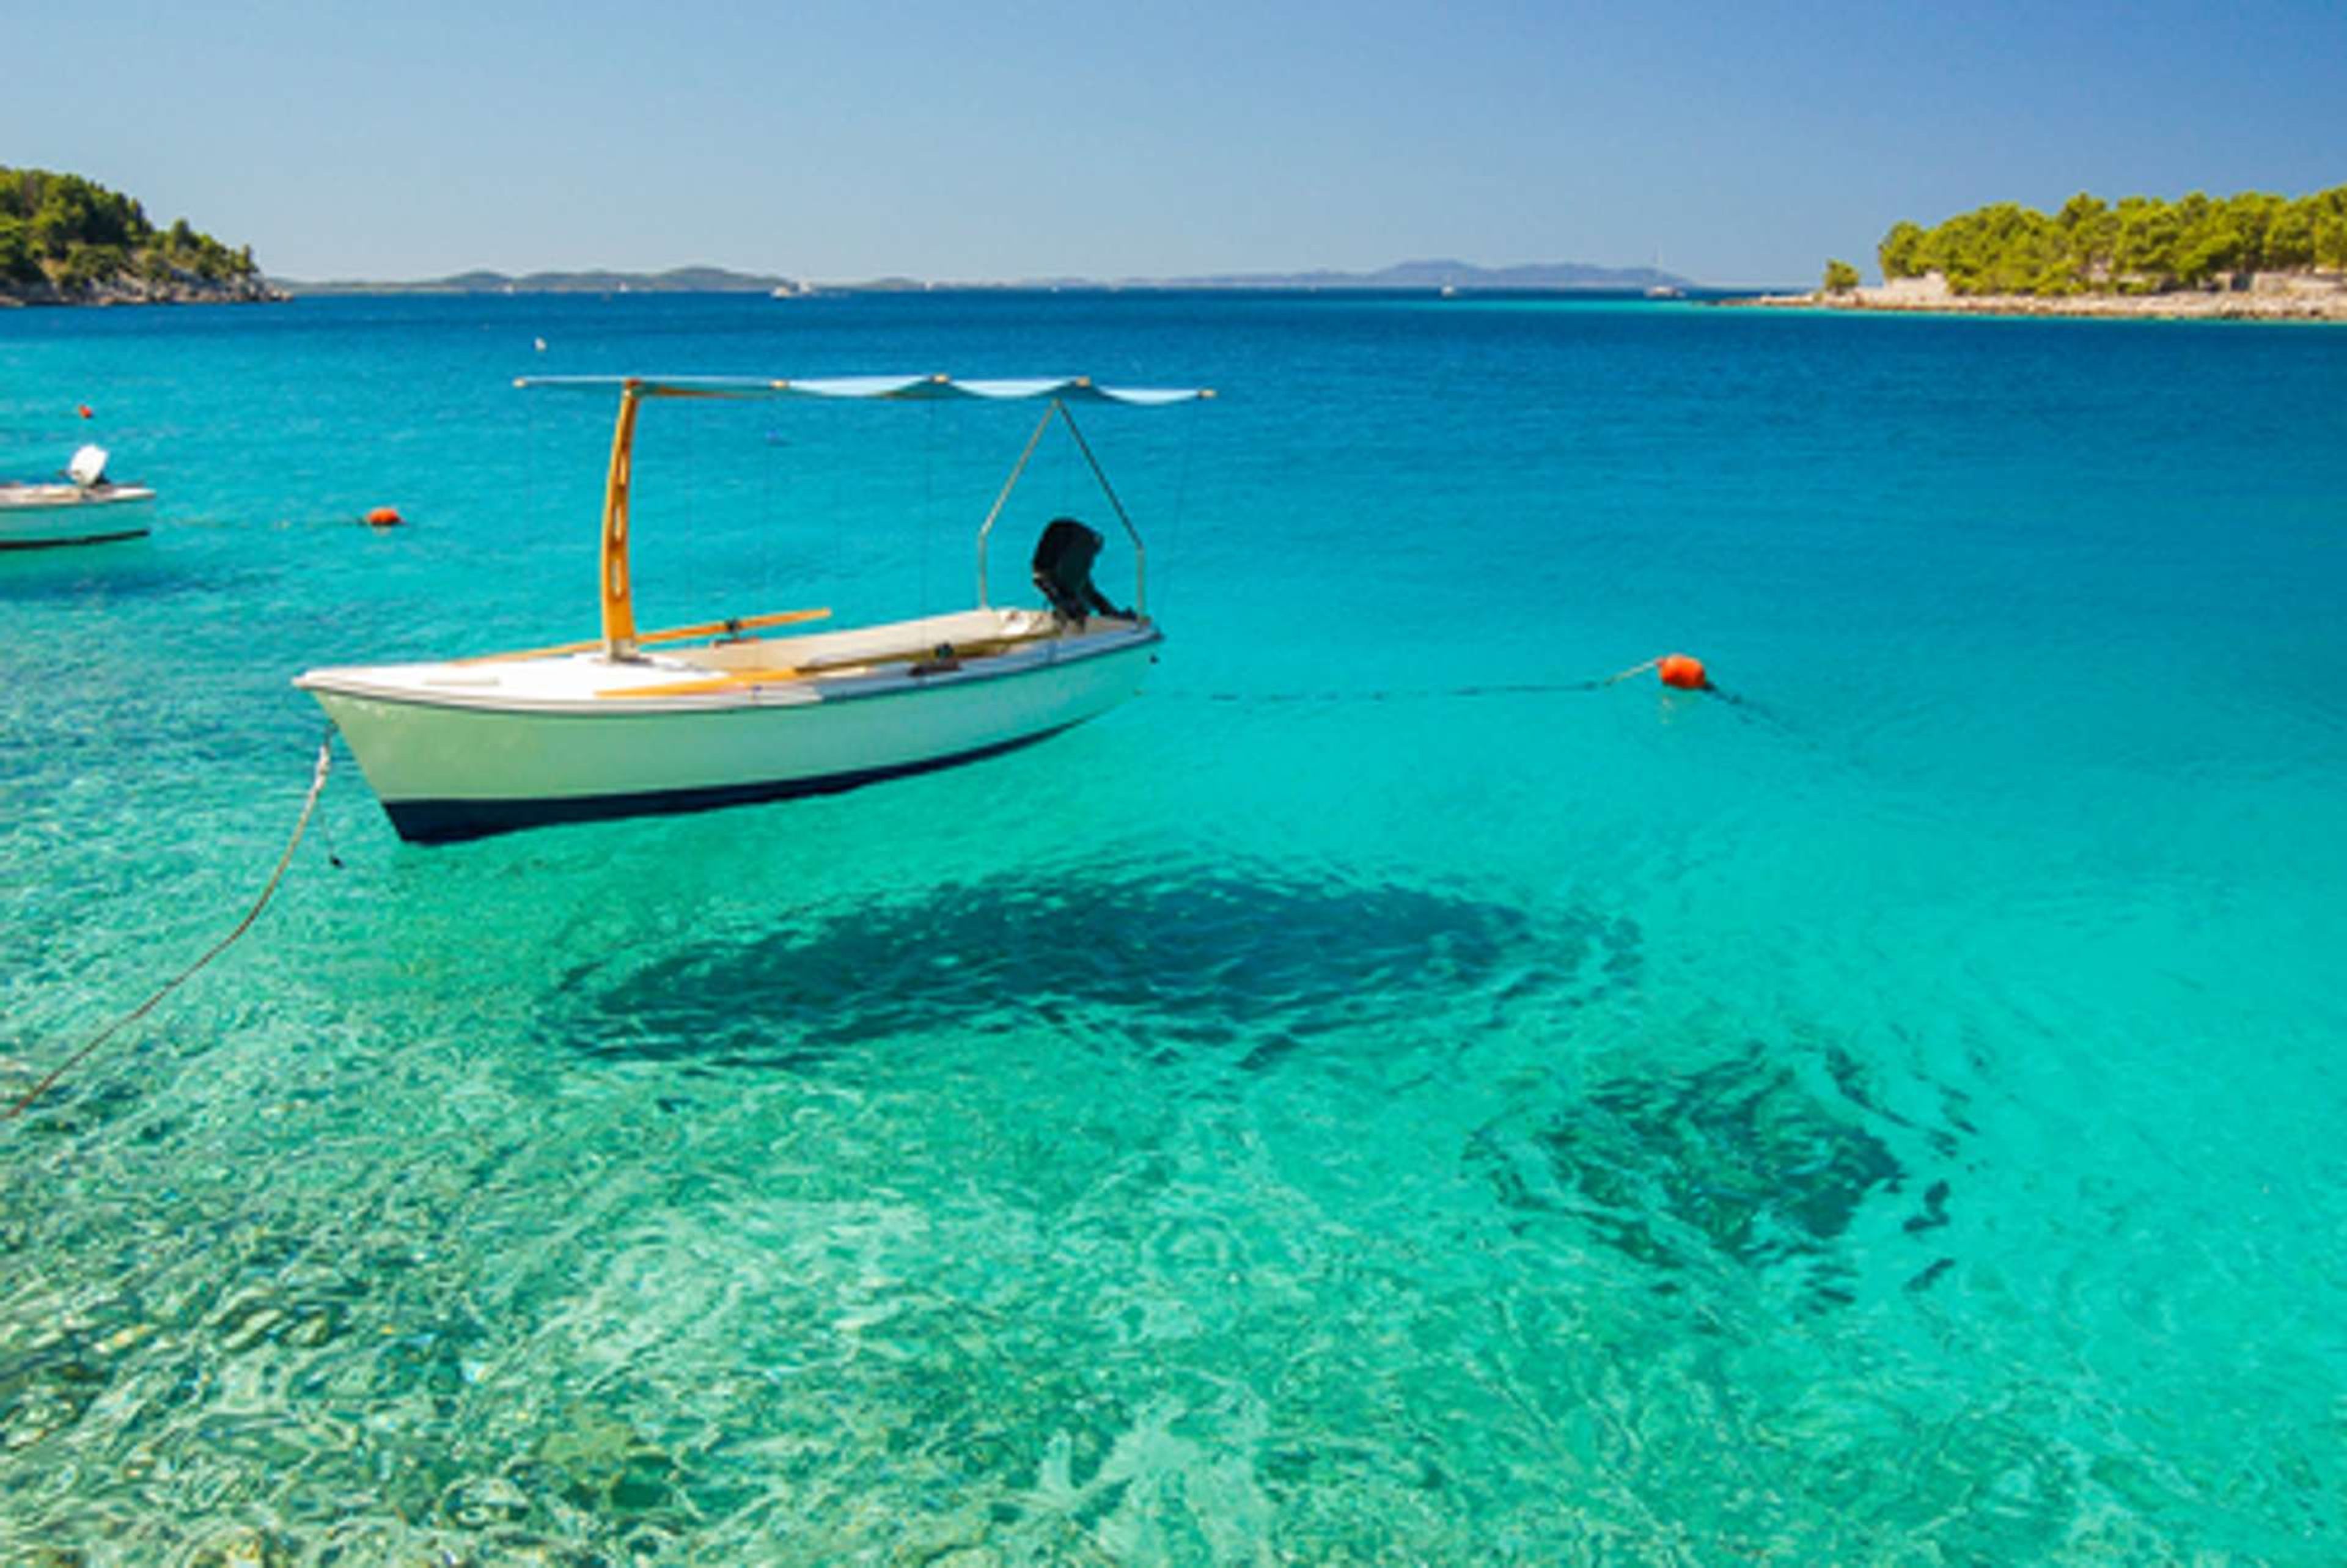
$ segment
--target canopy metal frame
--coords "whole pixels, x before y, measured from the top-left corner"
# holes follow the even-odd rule
[[[988,550],[990,535],[1045,434],[1055,418],[1063,423],[1120,522],[1133,548],[1135,560],[1135,614],[1139,619],[1147,620],[1146,547],[1141,534],[1063,400],[1053,398],[1036,425],[979,530],[977,538],[977,585],[979,608],[991,608],[988,577]]]
[[[793,381],[742,377],[575,376],[519,378],[516,386],[620,392],[601,518],[599,586],[602,648],[608,660],[623,661],[637,658],[640,641],[634,618],[629,554],[632,456],[641,404],[646,398],[748,398],[797,396],[905,401],[1047,399],[1047,405],[977,533],[978,602],[989,609],[987,560],[990,534],[1054,418],[1062,421],[1135,549],[1135,615],[1146,620],[1146,547],[1136,526],[1067,405],[1073,400],[1154,406],[1214,397],[1212,389],[1102,388],[1087,377],[963,382],[941,376],[866,376]]]

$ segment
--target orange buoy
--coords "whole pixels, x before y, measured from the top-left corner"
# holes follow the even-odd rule
[[[1699,691],[1712,689],[1705,667],[1699,659],[1674,652],[1661,659],[1656,666],[1659,678],[1664,685],[1678,690]]]
[[[93,418],[93,412],[90,406],[85,403],[77,405],[78,416],[86,420]]]
[[[399,526],[404,520],[396,508],[386,506],[374,508],[366,514],[364,520],[368,526],[379,528]]]

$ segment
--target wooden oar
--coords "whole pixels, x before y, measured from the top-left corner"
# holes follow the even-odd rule
[[[806,622],[830,618],[829,608],[781,612],[712,622],[651,632],[636,638],[638,647],[728,635],[749,630]],[[514,651],[486,654],[452,661],[460,664],[475,664],[559,656],[595,651],[606,645],[599,639]]]
[[[599,698],[621,699],[707,694],[756,685],[774,684],[863,671],[878,665],[923,661],[937,657],[935,651],[814,661],[805,665],[731,671],[707,678],[659,684],[598,690]],[[1046,640],[1056,635],[1057,629],[952,645],[952,660],[989,657],[1021,644]]]

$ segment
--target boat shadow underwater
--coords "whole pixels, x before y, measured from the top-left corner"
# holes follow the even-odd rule
[[[1644,958],[1635,924],[1613,917],[1540,917],[1511,904],[1447,888],[1256,867],[1128,864],[936,886],[910,897],[815,914],[734,941],[705,942],[643,962],[619,956],[576,967],[562,977],[545,1026],[560,1043],[596,1057],[690,1061],[712,1068],[811,1069],[897,1040],[968,1041],[1038,1030],[1096,1050],[1105,1040],[1167,1067],[1207,1061],[1262,1072],[1309,1042],[1409,1020],[1412,1030],[1469,1033],[1503,1023],[1520,1005],[1584,1005],[1636,985]]]
[[[255,592],[277,580],[276,574],[248,567],[228,568],[176,558],[146,540],[128,540],[100,549],[0,552],[0,605],[88,607],[96,608],[192,600],[207,605],[229,595]]]
[[[1064,1040],[1072,1059],[1125,1057],[1208,1092],[1301,1066],[1409,1053],[1440,1062],[1508,1033],[1512,1054],[1555,1052],[1560,1071],[1518,1075],[1507,1109],[1468,1139],[1456,1156],[1491,1194],[1496,1224],[1605,1255],[1665,1297],[1721,1269],[1772,1282],[1808,1312],[1848,1306],[1874,1280],[1928,1289],[1952,1266],[1937,1234],[1950,1225],[1948,1168],[1967,1129],[1952,1104],[1948,1126],[1922,1125],[1890,1110],[1856,1056],[1830,1043],[1671,1032],[1575,1068],[1577,1020],[1592,1009],[1634,1014],[1646,985],[1647,938],[1635,919],[1614,914],[1536,910],[1460,888],[1269,866],[1115,864],[935,886],[907,897],[833,907],[732,939],[706,940],[643,959],[625,951],[569,969],[538,1020],[542,1037],[603,1061],[682,1064],[696,1073],[858,1077],[876,1059],[911,1050],[981,1054],[1021,1035]],[[1901,1204],[1896,1224],[1867,1217],[1881,1203]]]
[[[1696,1052],[1682,1065],[1652,1063],[1582,1086],[1562,1102],[1524,1107],[1476,1133],[1467,1153],[1519,1233],[1552,1228],[1613,1255],[1662,1296],[1690,1293],[1702,1276],[1723,1269],[1779,1283],[1805,1312],[1851,1306],[1868,1279],[1900,1281],[1908,1292],[1929,1289],[1954,1265],[1933,1234],[1950,1225],[1951,1181],[1932,1179],[1894,1232],[1864,1217],[1873,1203],[1907,1200],[1923,1170],[1958,1153],[1956,1132],[1921,1125],[1887,1110],[1865,1085],[1866,1075],[1845,1051],[1793,1048],[1749,1038]]]

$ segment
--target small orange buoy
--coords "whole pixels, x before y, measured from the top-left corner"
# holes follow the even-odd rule
[[[400,526],[404,520],[396,508],[386,506],[374,508],[366,514],[364,520],[369,527],[379,528]]]
[[[1662,658],[1656,666],[1659,678],[1664,685],[1679,690],[1696,691],[1709,690],[1711,686],[1704,665],[1700,660],[1687,655],[1674,653]]]
[[[86,420],[93,418],[93,412],[90,406],[86,404],[77,405],[78,416]]]

